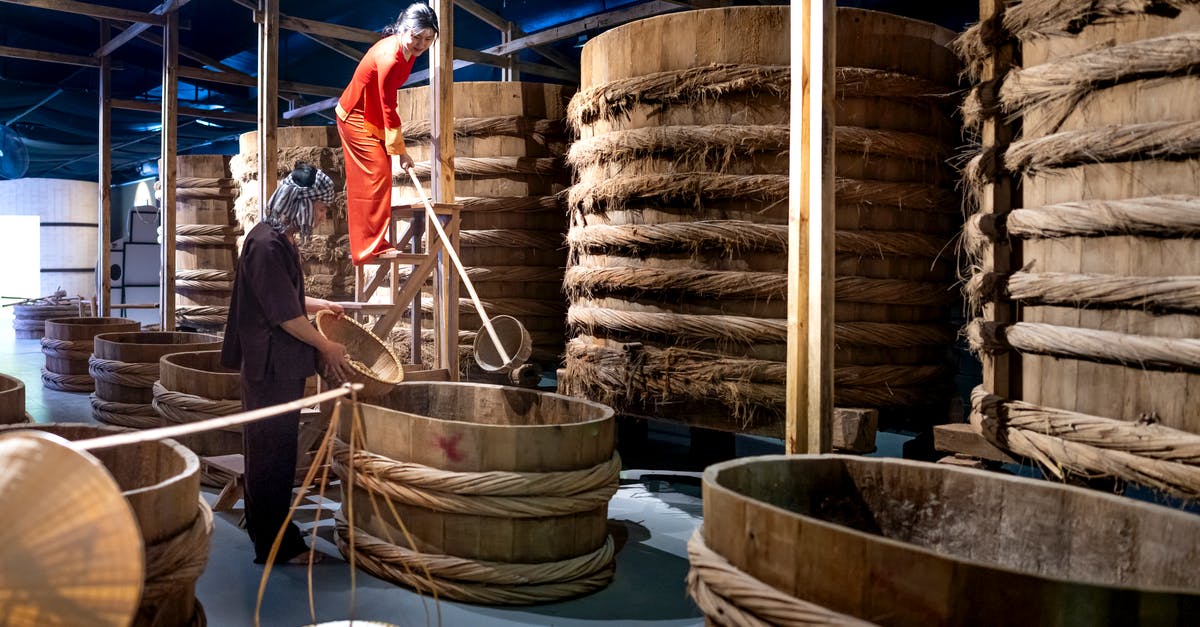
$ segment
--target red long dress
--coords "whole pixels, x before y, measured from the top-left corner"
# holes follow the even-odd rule
[[[362,264],[391,247],[387,239],[391,202],[392,171],[390,155],[405,155],[405,148],[397,106],[397,92],[410,75],[416,56],[405,60],[398,35],[390,35],[375,43],[360,62],[351,81],[339,99],[337,107],[338,128],[344,150],[347,188],[347,207],[351,257],[355,264]]]

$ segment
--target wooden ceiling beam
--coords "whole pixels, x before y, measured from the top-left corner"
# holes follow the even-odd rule
[[[37,61],[88,67],[99,67],[100,63],[96,57],[81,55],[33,50],[0,45],[0,57]]]
[[[508,54],[532,47],[574,37],[589,31],[611,27],[622,23],[678,10],[683,8],[675,3],[662,0],[654,0],[646,3],[599,14],[540,31],[484,50],[493,54]]]
[[[155,14],[70,0],[0,0],[5,3],[57,11],[106,19],[114,19],[129,22],[163,26],[166,22],[166,18],[162,15]]]
[[[92,54],[96,57],[107,56],[135,37],[149,29],[152,24],[144,23],[134,23],[108,41]],[[166,0],[149,12],[153,15],[163,15],[177,10],[186,4],[191,0]]]
[[[463,48],[454,48],[454,56],[459,60],[479,64],[505,68],[510,66],[509,57]],[[565,69],[552,66],[520,61],[515,64],[517,69],[523,72],[570,81],[578,80],[578,73],[573,73]]]
[[[178,115],[206,119],[221,120],[253,124],[257,124],[257,116],[253,114],[216,110],[208,110],[189,107],[179,106],[177,110]],[[111,106],[116,109],[139,111],[158,114],[161,110],[162,102],[122,99],[111,99]]]

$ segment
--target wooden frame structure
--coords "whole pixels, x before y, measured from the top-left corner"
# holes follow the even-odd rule
[[[788,336],[787,355],[785,449],[789,453],[826,453],[832,449],[833,406],[833,335],[834,199],[833,194],[834,118],[834,86],[836,10],[834,0],[798,0],[791,4],[791,36],[792,66],[802,71],[792,73],[790,170],[789,185]]]

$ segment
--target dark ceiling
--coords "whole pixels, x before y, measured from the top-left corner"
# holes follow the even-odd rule
[[[26,176],[97,180],[98,72],[92,68],[0,57],[0,122],[22,135],[31,158]],[[245,0],[193,0],[180,9],[180,65],[199,67],[205,64],[181,53],[185,51],[251,75],[255,75],[257,30]],[[0,46],[90,56],[99,46],[101,21],[90,17],[31,7],[9,0],[0,0]],[[354,70],[355,61],[298,33],[281,30],[279,79],[340,89]],[[158,113],[114,109],[112,114],[113,184],[144,177],[138,167],[156,161],[159,152]],[[533,0],[478,0],[477,4],[513,22],[527,34],[631,5],[642,4],[647,0],[570,0],[565,3]],[[160,92],[162,51],[153,40],[161,36],[161,28],[153,27],[113,53],[113,98],[156,101]],[[339,2],[281,1],[281,14],[377,31],[392,21],[405,3],[358,0]],[[178,123],[178,152],[235,154],[238,134],[255,129],[252,123],[180,116]],[[848,0],[838,5],[877,9],[935,22],[957,31],[977,16],[976,1]],[[254,114],[256,92],[255,88],[180,79],[179,105]],[[498,31],[460,8],[455,8],[455,46],[479,50],[501,43]],[[500,69],[474,64],[455,71],[455,80],[500,80]],[[86,0],[92,4],[150,12],[161,0]],[[583,35],[550,44],[553,52],[577,62]],[[280,119],[281,124],[329,124],[328,112],[291,120]],[[292,100],[279,102],[282,110],[318,101],[323,97],[287,95]],[[548,60],[530,50],[520,52],[521,59],[552,66]],[[125,27],[125,23],[110,23],[114,35]],[[369,44],[347,42],[362,52]],[[427,67],[426,54],[415,69]],[[532,80],[558,81],[525,75]]]

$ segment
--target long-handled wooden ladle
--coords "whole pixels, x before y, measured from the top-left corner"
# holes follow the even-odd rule
[[[452,243],[444,230],[436,213],[415,173],[415,168],[410,166],[406,169],[430,217],[428,221],[432,224],[443,243],[445,250],[457,269],[463,283],[467,289],[479,315],[483,322],[483,326],[490,337],[502,361],[502,369],[508,370],[521,364],[510,364],[511,359],[493,326],[462,263],[453,247]],[[527,335],[520,323],[514,319],[522,337]]]

